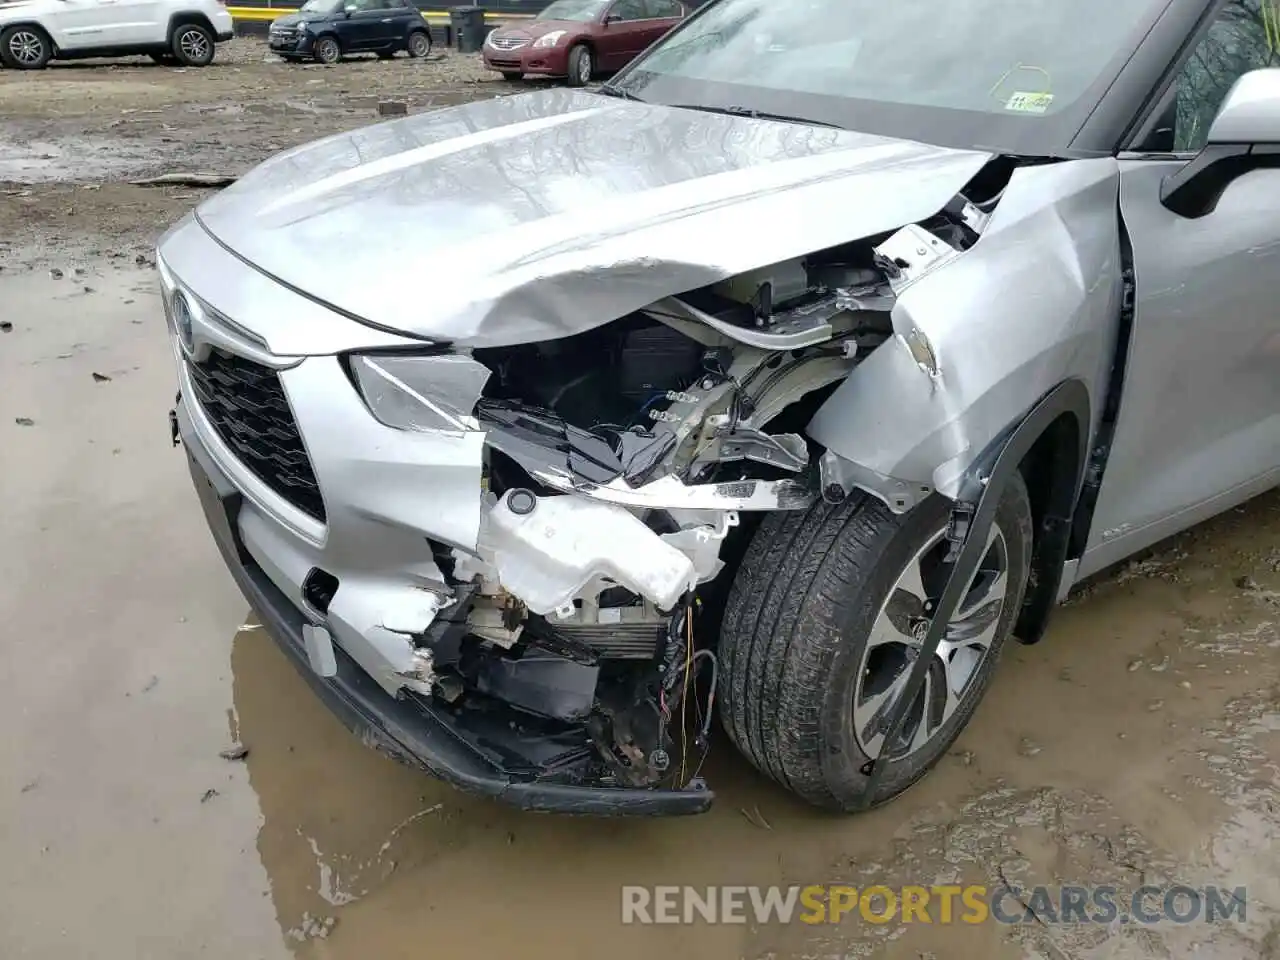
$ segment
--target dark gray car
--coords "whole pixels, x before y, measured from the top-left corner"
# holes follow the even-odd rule
[[[313,58],[323,63],[333,63],[352,53],[375,53],[382,57],[391,57],[401,50],[417,58],[428,56],[431,48],[431,35],[421,12],[407,0],[307,0],[298,11],[275,19],[269,27],[268,41],[271,51],[288,60]]]

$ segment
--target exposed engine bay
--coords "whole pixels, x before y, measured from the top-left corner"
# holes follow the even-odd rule
[[[471,359],[482,368],[474,411],[460,411],[460,428],[485,431],[484,499],[477,550],[434,544],[447,592],[429,630],[414,637],[419,666],[405,684],[411,692],[458,710],[495,711],[542,743],[559,744],[528,772],[535,777],[631,786],[689,788],[707,748],[718,669],[714,645],[719,619],[717,604],[732,578],[736,545],[764,511],[804,510],[821,497],[839,503],[854,487],[838,458],[802,433],[814,410],[866,357],[895,335],[889,314],[903,286],[975,243],[988,214],[962,196],[932,220],[664,299],[586,333],[534,344],[476,349]]]

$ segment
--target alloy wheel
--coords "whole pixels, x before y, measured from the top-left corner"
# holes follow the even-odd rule
[[[20,30],[11,35],[9,42],[9,51],[16,62],[24,66],[32,66],[40,63],[44,56],[44,39],[34,32],[27,30]]]
[[[340,51],[336,41],[328,37],[324,37],[317,41],[316,40],[315,49],[316,58],[323,63],[335,63],[339,59]]]
[[[200,30],[190,29],[183,32],[179,38],[179,48],[186,59],[190,62],[199,63],[204,61],[209,54],[210,46],[207,36]]]
[[[930,612],[935,609],[952,567],[945,559],[949,546],[943,529],[930,538],[901,572],[877,615],[864,649],[853,698],[853,730],[863,753],[872,758],[881,755],[887,726],[930,625]],[[963,597],[925,674],[925,681],[887,755],[897,761],[922,749],[953,716],[983,668],[996,637],[1010,589],[1008,545],[1003,531],[993,524],[981,562],[966,587]]]

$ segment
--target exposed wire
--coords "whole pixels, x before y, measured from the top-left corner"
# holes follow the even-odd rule
[[[686,624],[685,667],[684,685],[681,696],[681,771],[680,786],[685,786],[688,782],[686,778],[688,753],[687,734],[687,706],[689,698],[693,659],[693,620],[692,602],[687,610],[685,618]]]
[[[705,715],[699,710],[701,718],[700,737],[704,744],[709,736],[712,719],[714,714],[713,709],[717,690],[719,666],[718,659],[712,651],[704,649],[696,652],[693,657],[693,662],[696,663],[700,660],[705,659],[711,663],[711,677],[706,706]]]

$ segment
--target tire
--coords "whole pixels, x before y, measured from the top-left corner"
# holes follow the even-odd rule
[[[336,38],[329,35],[325,35],[316,39],[313,44],[312,53],[315,60],[325,64],[336,64],[342,59],[342,50]]]
[[[593,76],[595,67],[592,52],[585,44],[578,44],[569,51],[567,59],[568,65],[568,84],[573,87],[584,87]]]
[[[171,40],[172,53],[178,63],[185,66],[203,67],[213,62],[215,51],[215,37],[208,28],[199,23],[181,23],[174,28]]]
[[[406,42],[406,49],[409,56],[418,59],[425,58],[430,54],[432,46],[430,34],[425,30],[414,30],[409,35]]]
[[[502,71],[501,74],[504,80],[510,82],[520,82],[523,78],[523,73],[519,71]]]
[[[899,517],[870,495],[856,493],[839,506],[820,502],[807,511],[768,514],[754,535],[729,593],[720,640],[721,677],[720,718],[732,741],[757,769],[817,807],[852,810],[866,784],[867,743],[878,753],[881,745],[863,736],[885,717],[874,708],[877,702],[892,702],[891,686],[905,677],[912,636],[917,644],[927,623],[903,586],[907,569],[919,568],[925,596],[941,590],[935,558],[944,552],[949,502],[936,495]],[[872,804],[890,801],[924,776],[947,750],[970,719],[991,681],[1002,647],[1013,629],[1029,577],[1032,542],[1032,514],[1023,480],[1015,476],[999,506],[989,549],[968,596],[977,596],[985,583],[1003,594],[1002,605],[976,603],[971,627],[953,620],[954,650],[946,661],[935,656],[927,691],[945,699],[925,702],[932,716],[921,743],[892,750]],[[938,679],[969,668],[953,701]],[[918,697],[902,730],[908,737],[922,729],[909,721],[923,706]],[[1003,556],[1005,587],[994,574],[996,554]],[[965,636],[989,646],[966,645]]]
[[[0,31],[0,61],[9,68],[31,70],[44,68],[52,57],[53,47],[50,38],[41,27],[31,25],[15,25]]]
[[[177,64],[177,59],[170,53],[153,53],[148,55],[156,64],[164,66],[172,66]]]

